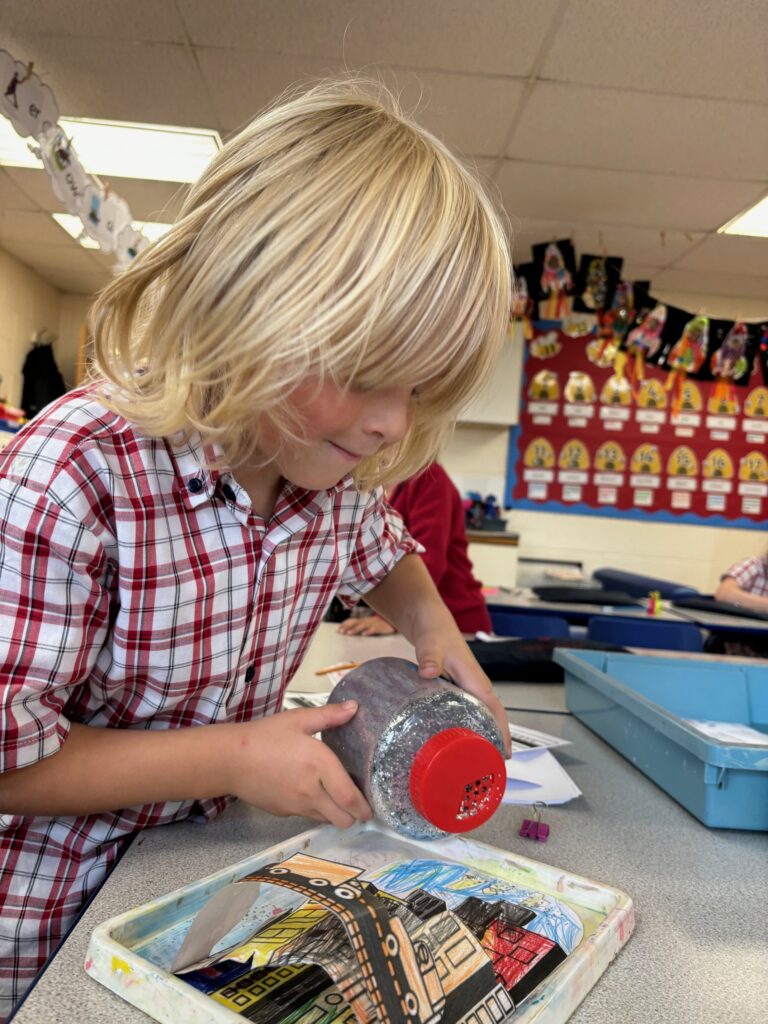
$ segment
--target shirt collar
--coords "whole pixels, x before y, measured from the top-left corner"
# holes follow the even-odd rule
[[[199,435],[195,434],[187,438],[174,439],[171,443],[171,456],[175,464],[179,490],[186,507],[195,508],[213,497],[217,482],[221,474],[220,470],[210,468],[210,463],[220,458],[222,453],[218,446],[203,443]]]
[[[175,464],[180,492],[186,507],[193,509],[212,499],[222,471],[210,468],[211,462],[221,461],[223,453],[219,445],[204,444],[198,433],[186,438],[181,438],[171,442],[171,456]],[[282,490],[278,505],[288,504],[289,513],[301,509],[313,516],[338,494],[354,485],[352,474],[347,474],[336,484],[326,490],[308,490],[289,483]]]

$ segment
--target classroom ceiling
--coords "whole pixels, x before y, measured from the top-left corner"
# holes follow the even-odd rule
[[[298,80],[358,68],[396,82],[406,106],[457,150],[472,158],[498,188],[513,227],[516,262],[530,258],[530,243],[571,236],[578,251],[623,255],[627,276],[651,279],[654,288],[768,300],[768,240],[716,235],[716,228],[758,200],[768,189],[768,17],[764,0],[496,0],[25,0],[0,0],[0,46],[19,60],[35,61],[35,71],[52,87],[63,115],[216,128],[226,137],[283,88]],[[59,208],[43,171],[0,167],[0,246],[60,290],[88,295],[109,279],[111,259],[71,241],[49,216]],[[167,220],[179,202],[180,186],[113,177],[111,187],[128,201],[136,220]]]

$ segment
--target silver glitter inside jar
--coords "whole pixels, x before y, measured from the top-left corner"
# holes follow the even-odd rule
[[[436,826],[415,807],[411,794],[410,781],[415,758],[430,739],[449,730],[467,730],[491,744],[504,759],[504,745],[498,725],[489,710],[478,700],[444,679],[426,680],[419,677],[417,666],[400,658],[382,658],[369,661],[347,674],[332,691],[328,703],[338,703],[351,699],[358,701],[358,711],[347,724],[323,733],[323,740],[335,753],[368,800],[376,816],[398,833],[416,839],[437,838],[448,834],[448,830]],[[472,821],[475,805],[471,801],[456,807],[456,825],[451,831],[465,831],[476,824]],[[478,814],[477,825],[488,818],[486,814]]]

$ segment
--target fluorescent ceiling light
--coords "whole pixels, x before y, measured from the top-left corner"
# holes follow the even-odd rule
[[[84,248],[100,250],[98,242],[83,233],[83,224],[79,217],[70,214],[60,213],[53,213],[51,217],[73,238],[79,241]],[[156,222],[148,222],[133,220],[131,225],[142,232],[149,241],[154,241],[161,237],[170,229],[171,224]]]
[[[203,129],[192,129],[158,125],[84,119],[60,118],[59,124],[73,142],[78,155],[86,171],[96,175],[183,183],[196,181],[204,169],[221,146],[219,132]],[[41,162],[29,151],[28,140],[18,136],[8,119],[0,116],[0,164],[31,168],[41,168]]]
[[[768,238],[768,195],[751,208],[734,218],[718,229],[718,233]]]

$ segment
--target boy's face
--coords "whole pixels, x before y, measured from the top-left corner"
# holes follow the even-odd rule
[[[409,427],[412,411],[412,390],[408,388],[390,388],[367,391],[345,390],[328,381],[318,391],[315,382],[310,382],[296,389],[287,400],[305,436],[306,443],[301,445],[281,445],[276,428],[269,423],[263,424],[260,451],[263,456],[272,459],[281,476],[298,486],[316,490],[329,488],[354,470],[358,463],[402,439]]]

